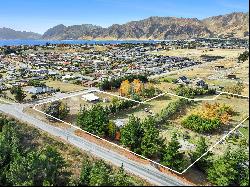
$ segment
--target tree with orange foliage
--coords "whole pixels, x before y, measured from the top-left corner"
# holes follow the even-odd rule
[[[130,82],[127,80],[125,80],[121,83],[120,87],[119,91],[120,89],[120,94],[123,96],[128,96],[131,88]]]
[[[228,113],[224,113],[220,116],[220,120],[223,124],[227,124],[229,122],[231,115],[228,114]]]
[[[227,124],[229,121],[233,112],[232,108],[230,106],[222,105],[218,103],[210,104],[206,102],[206,103],[203,104],[201,112],[197,112],[200,113],[204,118],[211,119],[218,118],[223,124]]]
[[[142,90],[142,82],[138,79],[134,79],[133,84],[133,89],[134,93],[138,94],[139,96],[141,94]]]

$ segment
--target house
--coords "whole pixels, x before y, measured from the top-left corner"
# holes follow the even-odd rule
[[[54,89],[53,88],[45,86],[46,87],[35,87],[34,86],[30,87],[24,88],[25,91],[31,94],[35,94],[50,93],[54,91]]]
[[[226,68],[222,65],[216,65],[214,69],[217,70],[225,69]]]
[[[48,75],[50,76],[54,76],[59,75],[59,72],[55,71],[49,70]]]
[[[124,126],[127,122],[127,120],[125,119],[118,119],[114,120],[114,122],[116,126],[116,127],[120,128]]]
[[[0,91],[6,90],[8,88],[4,85],[0,85]]]
[[[190,80],[185,76],[181,76],[183,77],[179,77],[175,82],[177,84],[189,84],[190,82]]]
[[[66,80],[67,78],[67,80],[71,79],[75,79],[76,77],[74,75],[70,75],[68,74],[63,76],[62,75],[62,80]]]
[[[205,81],[201,79],[198,79],[194,81],[194,86],[201,88],[203,88],[207,89],[208,87],[208,83],[207,85]]]
[[[226,76],[228,77],[226,78],[231,79],[237,79],[236,75],[232,74],[230,74]]]
[[[84,82],[83,85],[87,87],[93,87],[97,85],[98,83],[98,81],[86,81],[88,82]]]
[[[93,102],[98,102],[99,101],[99,97],[95,95],[92,93],[84,95],[83,94],[82,98],[84,101]]]

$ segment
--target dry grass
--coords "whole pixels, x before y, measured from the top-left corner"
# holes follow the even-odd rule
[[[53,87],[55,89],[60,89],[60,91],[67,92],[76,91],[84,89],[85,87],[82,86],[69,83],[67,83],[59,81],[57,81],[49,80],[45,82],[46,85],[50,87]]]
[[[213,49],[213,51],[209,51],[208,49],[178,49],[174,50],[170,50],[168,51],[166,50],[157,52],[153,52],[153,54],[158,54],[168,56],[176,56],[183,57],[196,58],[200,58],[201,55],[219,56],[222,56],[228,58],[234,58],[240,56],[238,55],[246,50],[242,49]]]
[[[144,119],[150,115],[150,113],[146,112],[145,109],[146,108],[151,111],[153,115],[160,112],[163,109],[167,107],[169,103],[174,101],[178,98],[174,97],[170,97],[166,95],[165,95],[147,102],[144,104],[140,104],[134,107],[124,111],[122,111],[112,116],[111,117],[112,120],[119,119],[123,119],[128,122],[129,116],[133,115],[141,119]]]
[[[246,99],[229,97],[223,95],[223,96],[218,97],[218,99],[214,101],[208,101],[196,102],[196,104],[187,108],[186,110],[181,112],[180,115],[176,116],[176,119],[170,121],[170,123],[167,127],[166,129],[162,130],[161,135],[165,138],[167,142],[171,140],[170,139],[173,133],[176,132],[181,135],[186,134],[190,136],[189,142],[195,144],[196,144],[200,137],[202,137],[202,136],[206,138],[209,145],[213,145],[214,144],[221,139],[224,134],[232,129],[237,125],[245,118],[249,115],[248,102]],[[182,127],[181,122],[183,119],[191,114],[195,111],[200,110],[202,106],[205,102],[207,102],[211,104],[216,102],[221,104],[225,104],[229,106],[234,110],[235,114],[231,117],[230,124],[213,133],[209,134],[200,134],[186,128]],[[213,152],[217,154],[215,155],[224,153],[227,147],[227,145],[221,144],[216,147],[213,151]]]

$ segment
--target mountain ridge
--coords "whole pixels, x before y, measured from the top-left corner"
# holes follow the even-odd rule
[[[71,26],[65,27],[65,30],[61,33],[57,35],[51,35],[45,32],[43,36],[43,39],[111,39],[117,40],[118,39],[158,39],[162,40],[167,39],[185,39],[199,37],[221,37],[230,36],[242,38],[249,36],[249,28],[248,24],[249,18],[249,13],[238,12],[234,12],[229,14],[214,16],[200,20],[196,18],[188,18],[166,17],[152,16],[148,18],[137,21],[131,21],[124,24],[114,24],[106,28],[101,27],[92,25],[94,28],[82,28],[81,33],[77,26]],[[48,31],[52,32],[55,27],[48,30]]]
[[[2,28],[0,28],[0,39],[8,40],[13,39],[39,39],[43,36],[39,34],[38,33],[22,31],[16,31],[13,29],[8,28],[4,27]]]
[[[13,29],[9,29],[10,35],[6,34],[7,31],[1,33],[1,27],[0,30],[0,39],[16,39],[17,37],[21,37],[21,39],[38,39],[61,40],[67,40],[71,39],[75,40],[82,39],[92,40],[90,39],[103,40],[127,40],[125,39],[143,40],[156,39],[154,40],[177,39],[185,39],[201,37],[230,37],[245,38],[249,36],[249,12],[233,12],[228,14],[209,17],[204,19],[192,18],[151,16],[151,17],[136,21],[132,21],[122,24],[114,24],[106,28],[99,26],[90,24],[86,24],[66,26],[62,24],[57,25],[49,29],[42,35],[30,32],[14,31]],[[16,32],[16,38],[12,35]]]

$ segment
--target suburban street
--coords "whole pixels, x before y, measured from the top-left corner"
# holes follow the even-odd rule
[[[131,160],[115,152],[102,147],[96,144],[85,139],[79,137],[74,134],[70,131],[66,129],[61,129],[57,127],[49,125],[23,112],[23,108],[31,104],[12,104],[0,104],[0,111],[5,114],[10,115],[22,121],[32,125],[37,128],[49,133],[54,136],[59,137],[65,140],[79,148],[89,152],[94,155],[103,159],[117,166],[121,166],[123,164],[125,169],[129,172],[134,174],[146,180],[155,185],[166,186],[179,186],[188,185],[179,179],[173,176],[167,175],[162,173],[152,166],[148,165],[141,164]],[[54,98],[63,97],[67,96],[67,95],[54,96]]]

